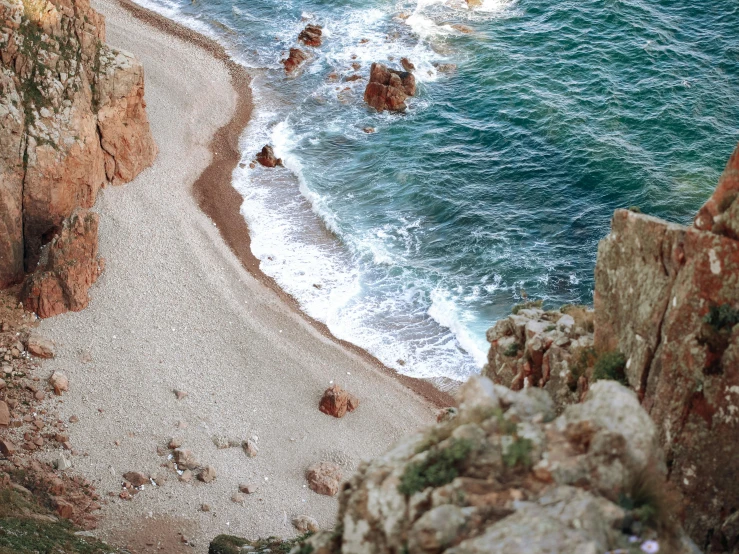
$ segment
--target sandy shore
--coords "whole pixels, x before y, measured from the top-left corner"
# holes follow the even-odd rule
[[[381,454],[395,440],[433,421],[434,406],[360,353],[329,338],[247,270],[193,197],[192,186],[212,160],[211,141],[236,113],[239,101],[226,65],[200,46],[174,37],[135,18],[113,0],[96,1],[93,5],[106,16],[108,43],[132,52],[144,63],[149,118],[160,153],[154,165],[127,186],[106,189],[95,207],[101,213],[100,250],[107,262],[105,272],[93,289],[89,308],[43,321],[40,331],[57,342],[57,357],[44,365],[45,371],[62,370],[70,377],[71,391],[49,405],[65,419],[76,414],[80,422],[70,425],[71,441],[79,453],[72,457],[73,470],[92,480],[106,500],[99,535],[140,552],[163,552],[151,536],[176,538],[178,530],[195,539],[196,548],[178,546],[182,552],[206,552],[209,539],[222,532],[252,537],[294,534],[289,520],[298,513],[314,516],[324,528],[333,524],[337,500],[315,494],[305,487],[304,469],[315,461],[334,460],[349,474],[361,459]],[[172,437],[181,438],[202,464],[215,467],[218,477],[211,484],[178,482],[176,473],[160,466],[167,460],[156,453]],[[361,398],[359,410],[338,421],[317,411],[318,398],[333,380]],[[130,470],[167,475],[163,487],[147,487],[131,501],[118,500],[122,474]],[[250,460],[240,448],[216,449],[213,436],[243,439],[256,436],[260,454]],[[253,483],[259,489],[241,506],[230,501],[240,483]],[[241,198],[214,192],[220,203],[240,203]],[[173,388],[190,393],[184,400],[176,400]],[[199,511],[202,503],[210,504],[211,512]],[[215,152],[229,147],[215,142]]]

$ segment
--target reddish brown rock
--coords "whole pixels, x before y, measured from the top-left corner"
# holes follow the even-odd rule
[[[723,552],[725,544],[738,544],[739,528],[733,524],[730,507],[739,506],[739,489],[735,477],[739,472],[739,458],[736,454],[739,441],[739,324],[739,242],[731,232],[733,203],[737,188],[738,149],[732,157],[715,193],[696,218],[696,227],[682,227],[640,214],[620,210],[614,215],[611,234],[600,243],[596,273],[595,303],[596,317],[596,348],[620,350],[627,358],[626,373],[630,384],[639,392],[644,406],[657,424],[670,472],[670,481],[679,488],[690,507],[685,523],[686,531],[709,552]]]
[[[708,230],[734,238],[739,240],[739,203],[737,199],[739,195],[739,147],[737,147],[730,158],[714,193],[699,211],[695,218],[694,223],[695,228],[702,230]]]
[[[322,495],[333,496],[338,493],[340,484],[342,479],[342,473],[340,467],[336,464],[331,462],[324,461],[311,465],[306,472],[306,478],[311,489],[317,493]]]
[[[88,290],[96,280],[102,270],[102,265],[97,253],[97,236],[99,215],[78,207],[64,222],[61,229],[44,251],[37,271],[26,279],[21,295],[25,308],[34,312],[40,317],[44,318],[70,311],[81,311],[89,302]]]
[[[35,333],[30,333],[26,346],[29,353],[37,357],[47,359],[54,357],[54,346],[53,342]]]
[[[135,487],[139,487],[150,483],[149,477],[143,473],[134,471],[124,473],[123,478],[130,483]]]
[[[308,24],[305,28],[298,36],[298,40],[309,46],[316,47],[321,46],[322,36],[322,29],[320,26],[312,24]]]
[[[275,156],[273,148],[269,145],[265,145],[261,151],[256,155],[256,159],[262,166],[272,168],[282,165],[282,160]]]
[[[337,418],[341,418],[348,412],[354,411],[359,404],[359,400],[353,395],[344,390],[340,386],[336,384],[326,389],[319,403],[319,411]]]
[[[17,450],[17,446],[11,441],[7,438],[0,438],[0,452],[3,456],[8,457],[12,456]]]
[[[300,65],[308,59],[307,54],[301,50],[297,48],[291,48],[288,57],[282,61],[284,68],[287,73],[291,73],[295,71]]]
[[[216,479],[216,470],[211,466],[207,466],[198,473],[197,478],[201,481],[205,483],[210,483]]]
[[[404,57],[400,59],[401,66],[403,67],[405,71],[410,72],[414,71],[415,70],[415,66],[408,58]]]
[[[415,78],[411,73],[392,70],[381,64],[373,63],[370,72],[370,81],[365,89],[364,100],[367,104],[379,111],[389,110],[394,111],[403,111],[407,108],[405,101],[408,97],[414,95],[416,89]]]
[[[5,401],[0,400],[0,426],[8,426],[11,420],[10,415],[9,407]]]
[[[128,181],[153,161],[156,151],[144,110],[142,67],[131,55],[106,46],[104,18],[90,7],[88,0],[71,0],[64,2],[40,0],[31,8],[19,0],[0,3],[0,36],[5,37],[0,58],[0,222],[0,287],[22,280],[23,272],[33,271],[39,259],[41,247],[51,239],[76,207],[92,207],[99,189],[107,182],[118,183]]]

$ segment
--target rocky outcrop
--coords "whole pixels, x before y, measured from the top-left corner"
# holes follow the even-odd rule
[[[291,48],[288,55],[287,59],[281,60],[287,74],[292,73],[304,62],[308,59],[308,55],[300,49],[296,48]]]
[[[261,165],[265,167],[273,168],[282,165],[282,160],[275,156],[273,148],[269,145],[265,145],[261,151],[256,155],[256,161]]]
[[[560,409],[569,403],[578,401],[595,380],[604,378],[624,381],[638,394],[642,404],[657,425],[658,438],[664,450],[671,483],[682,493],[683,502],[690,507],[684,523],[687,532],[705,552],[732,552],[739,548],[739,487],[734,476],[739,474],[739,309],[739,242],[735,229],[739,229],[739,146],[732,156],[714,194],[700,210],[692,227],[677,225],[633,211],[616,210],[610,233],[599,245],[595,275],[593,348],[575,355],[557,353],[558,365],[549,363],[549,382],[543,361],[538,371],[539,344],[548,342],[554,330],[541,332],[543,313],[518,312],[528,317],[525,323],[518,315],[499,322],[487,333],[492,346],[485,373],[506,386],[543,386],[550,389]],[[519,341],[524,351],[511,360],[512,349],[505,345]],[[573,393],[551,381],[562,375]]]
[[[488,362],[481,372],[496,383],[517,390],[531,386],[543,388],[551,394],[559,411],[567,404],[579,401],[587,391],[588,381],[587,371],[593,344],[593,310],[584,307],[569,305],[555,311],[542,311],[540,303],[533,302],[515,307],[511,315],[498,321],[487,333],[487,339],[491,344],[488,354]]]
[[[319,410],[323,413],[337,418],[341,418],[348,412],[354,411],[359,406],[359,401],[356,396],[343,389],[338,385],[334,384],[325,391],[319,403]]]
[[[298,40],[309,46],[316,47],[321,46],[322,40],[322,30],[321,26],[312,24],[308,24],[298,35]]]
[[[396,552],[464,554],[483,553],[525,554],[556,552],[597,553],[642,547],[647,552],[696,553],[697,549],[684,535],[670,510],[669,494],[664,489],[664,473],[655,425],[640,405],[635,393],[612,381],[594,384],[583,403],[570,406],[555,420],[552,401],[545,392],[532,388],[516,393],[483,377],[473,377],[461,388],[459,417],[397,443],[386,455],[360,465],[355,475],[342,487],[337,525],[332,532],[321,532],[308,539],[300,551],[297,546],[293,552],[378,554]]]
[[[404,111],[407,107],[405,102],[408,97],[415,95],[416,88],[415,77],[410,73],[389,69],[384,64],[373,63],[370,72],[370,81],[365,89],[364,100],[370,106],[381,112],[386,110],[393,111]]]
[[[106,46],[104,19],[84,0],[40,0],[33,2],[8,0],[0,4],[0,192],[0,287],[20,281],[25,273],[35,270],[43,246],[58,232],[64,219],[78,207],[91,207],[100,188],[109,182],[116,184],[128,181],[153,161],[156,151],[145,113],[143,68],[131,55]]]
[[[61,230],[48,245],[43,248],[37,271],[27,277],[21,292],[21,298],[25,309],[35,312],[40,317],[45,318],[69,311],[79,311],[85,308],[89,302],[88,290],[103,270],[103,260],[98,257],[98,215],[83,208],[77,208],[70,217],[64,220]]]

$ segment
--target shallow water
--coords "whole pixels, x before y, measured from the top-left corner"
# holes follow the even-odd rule
[[[636,206],[646,213],[686,224],[711,192],[739,136],[739,4],[712,0],[695,5],[677,1],[612,0],[565,2],[487,0],[473,11],[460,1],[254,0],[141,0],[142,4],[220,40],[237,60],[254,70],[255,115],[242,140],[245,166],[234,172],[234,184],[245,198],[242,210],[252,232],[252,248],[264,272],[274,277],[310,315],[326,323],[335,335],[364,347],[388,365],[413,376],[461,378],[479,370],[486,356],[485,330],[526,295],[554,306],[566,303],[591,303],[597,242],[606,234],[614,208]],[[366,80],[343,82],[349,75],[367,76],[374,60],[397,68],[402,55],[414,62],[419,91],[404,115],[374,113],[361,102]],[[308,21],[324,25],[323,46],[309,50],[313,58],[293,77],[286,76],[279,62]],[[272,143],[286,168],[250,168],[248,164],[263,144]],[[437,64],[453,64],[454,70],[438,71]]]

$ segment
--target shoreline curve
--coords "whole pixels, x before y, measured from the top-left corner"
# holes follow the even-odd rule
[[[232,173],[242,158],[238,140],[252,117],[253,103],[250,84],[251,78],[247,70],[232,59],[220,43],[140,5],[130,0],[117,0],[118,4],[134,17],[159,30],[199,47],[224,64],[230,75],[233,87],[237,94],[235,113],[228,123],[217,130],[208,147],[213,158],[194,183],[191,191],[199,207],[216,225],[224,241],[251,275],[278,296],[281,301],[298,314],[325,337],[351,352],[360,356],[378,370],[394,377],[402,384],[434,405],[440,408],[458,405],[452,395],[439,389],[429,381],[400,374],[361,347],[332,335],[327,325],[306,314],[300,307],[296,299],[284,291],[273,278],[265,274],[259,267],[260,262],[252,252],[249,228],[239,209],[244,200],[232,185]]]

